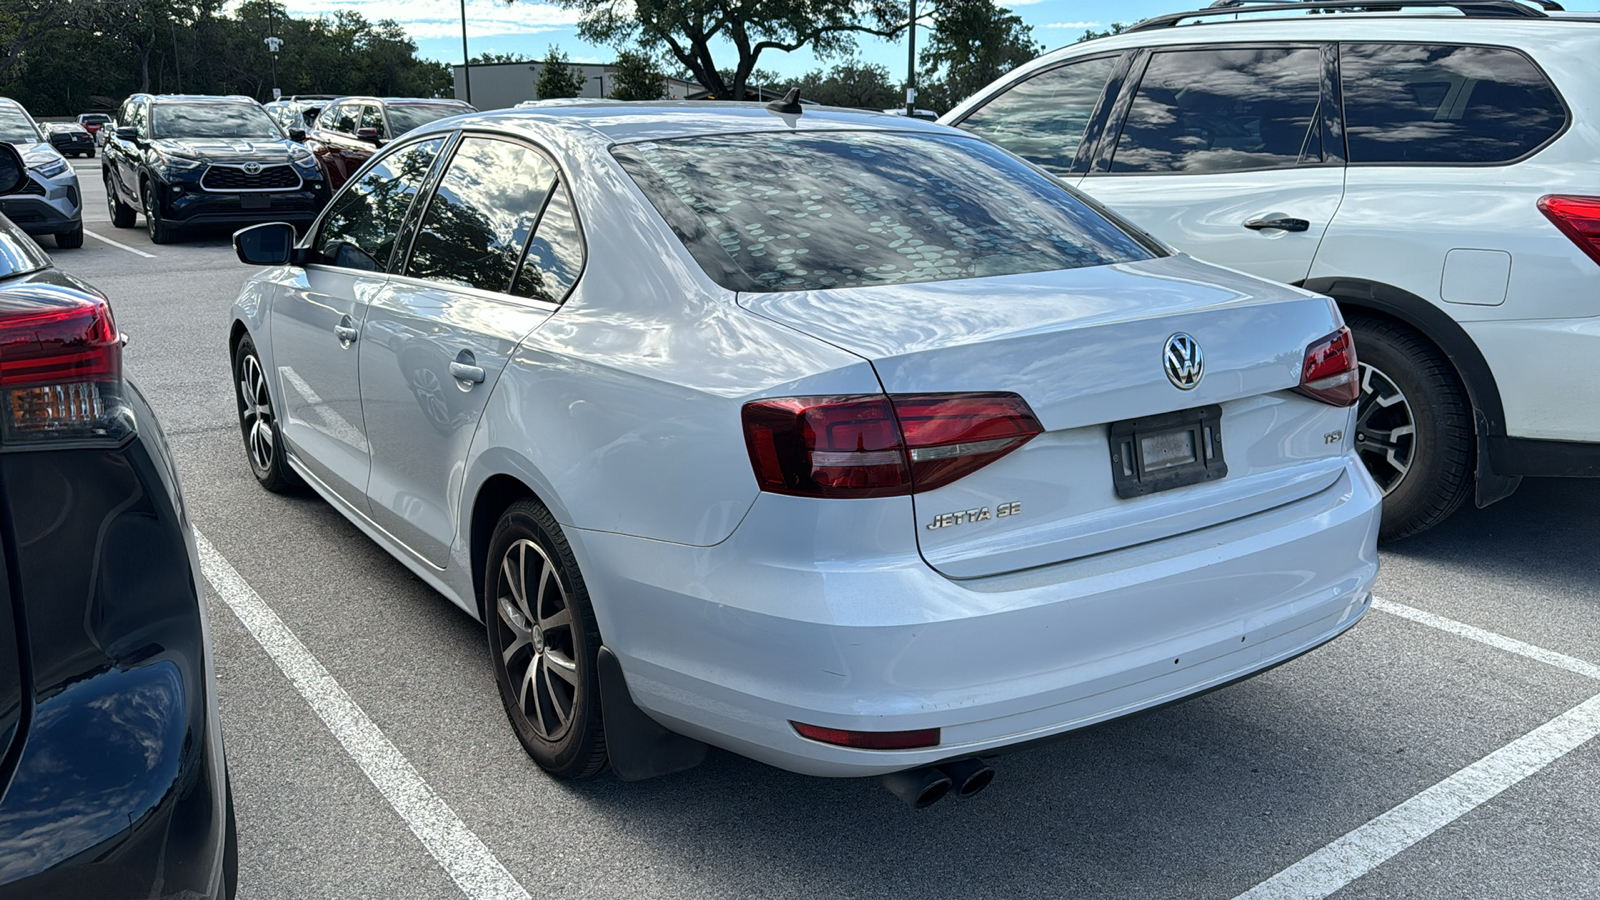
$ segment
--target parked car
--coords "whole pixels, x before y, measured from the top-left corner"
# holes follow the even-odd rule
[[[94,157],[96,146],[93,136],[81,125],[74,123],[62,123],[52,122],[42,124],[42,128],[50,144],[64,156],[81,156]]]
[[[1481,507],[1509,495],[1523,476],[1600,476],[1600,384],[1574,367],[1600,352],[1600,310],[1590,300],[1600,287],[1600,178],[1593,174],[1600,81],[1593,77],[1600,27],[1595,15],[1563,18],[1520,3],[1466,1],[1352,8],[1335,3],[1241,4],[1151,19],[1122,34],[1057,50],[1009,74],[952,110],[942,121],[987,137],[1064,179],[1162,239],[1199,257],[1330,295],[1338,302],[1361,347],[1362,385],[1356,447],[1385,495],[1384,538],[1413,535],[1441,521],[1470,497]]]
[[[9,190],[0,195],[0,212],[30,235],[53,235],[58,248],[68,249],[81,247],[84,240],[80,189],[77,174],[63,156],[48,141],[37,123],[22,105],[8,98],[0,98],[0,142],[11,144],[21,156],[26,167],[26,177],[15,182]]]
[[[259,104],[247,98],[205,96],[134,94],[121,107],[113,135],[107,144],[102,169],[113,226],[131,228],[141,212],[153,243],[174,241],[184,229],[200,226],[239,226],[274,220],[308,226],[325,203],[330,192],[311,152],[285,137]]]
[[[0,534],[0,773],[0,896],[44,900],[59,898],[233,897],[237,866],[236,833],[218,716],[199,564],[170,452],[147,401],[121,370],[121,340],[105,295],[59,268],[22,230],[0,216],[0,512],[7,524]],[[12,148],[0,145],[0,188],[27,177],[22,159]]]
[[[475,111],[474,107],[460,101],[439,99],[346,97],[325,107],[307,133],[306,144],[315,154],[332,188],[337,189],[379,148],[410,130],[440,119]]]
[[[993,774],[980,757],[1244,678],[1335,638],[1365,613],[1375,575],[1380,493],[1354,454],[1355,350],[1330,299],[1175,255],[990,143],[928,122],[831,109],[780,115],[756,106],[605,104],[475,115],[423,126],[387,148],[341,191],[301,241],[286,224],[238,232],[239,258],[263,266],[234,303],[230,340],[241,428],[254,476],[270,491],[305,482],[448,599],[485,621],[490,659],[513,730],[538,765],[560,777],[590,776],[606,764],[631,779],[692,766],[706,742],[793,771],[828,776],[891,774],[891,787],[915,804],[981,788]]]
[[[86,113],[77,115],[77,120],[96,140],[97,144],[103,145],[106,135],[103,130],[112,123],[112,117],[104,113]]]

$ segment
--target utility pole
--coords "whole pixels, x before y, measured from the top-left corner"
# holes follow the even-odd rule
[[[465,89],[465,101],[470,104],[472,100],[470,78],[470,69],[471,63],[468,48],[466,5],[466,0],[460,1],[462,24],[463,68],[463,77]]]
[[[271,76],[273,100],[281,98],[281,92],[279,88],[276,67],[277,56],[282,44],[282,40],[274,35],[273,3],[269,2],[267,8],[269,36],[264,40],[268,47],[271,61]]]
[[[916,83],[916,55],[915,51],[916,37],[916,0],[909,0],[908,76],[906,92],[906,115],[911,118],[915,113]]]

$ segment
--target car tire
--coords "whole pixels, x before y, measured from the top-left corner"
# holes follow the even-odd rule
[[[104,178],[110,216],[113,226],[119,228],[130,228],[134,226],[139,211],[121,202],[108,170]]]
[[[499,520],[489,543],[483,590],[483,606],[491,660],[507,717],[526,752],[544,770],[557,778],[574,779],[589,777],[605,769],[607,754],[599,690],[597,655],[601,639],[581,573],[559,524],[542,504],[529,498],[513,504]]]
[[[92,159],[96,156],[95,152],[93,149],[86,151],[85,156]]]
[[[305,483],[288,465],[285,459],[285,447],[262,364],[250,335],[244,335],[235,350],[232,368],[241,433],[251,470],[262,487],[274,493],[287,493],[298,489]]]
[[[73,249],[82,248],[84,241],[84,228],[81,222],[70,231],[54,234],[54,240],[57,247],[63,249]]]
[[[1434,526],[1459,509],[1474,487],[1474,436],[1471,404],[1460,378],[1447,358],[1421,334],[1394,321],[1356,317],[1348,321],[1355,336],[1361,391],[1357,406],[1355,449],[1384,494],[1380,540],[1391,541],[1414,535]]]
[[[141,194],[148,233],[152,243],[159,244],[170,243],[173,239],[174,228],[162,218],[159,204],[150,185],[147,181],[142,187]]]

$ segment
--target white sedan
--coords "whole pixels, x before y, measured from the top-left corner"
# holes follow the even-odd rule
[[[582,778],[610,765],[626,780],[688,768],[711,744],[790,770],[824,776],[877,775],[914,805],[987,785],[997,752],[1216,687],[1300,655],[1346,631],[1367,611],[1378,562],[1379,493],[1352,451],[1355,350],[1331,300],[1176,255],[1004,151],[969,135],[913,119],[807,108],[800,115],[742,104],[592,104],[455,117],[412,132],[373,158],[298,241],[288,225],[262,225],[235,236],[240,259],[263,266],[233,306],[231,350],[243,437],[255,475],[271,491],[306,483],[413,571],[486,625],[488,652],[514,733],[550,774]]]

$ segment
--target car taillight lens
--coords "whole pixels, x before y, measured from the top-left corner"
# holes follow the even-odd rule
[[[1350,329],[1343,326],[1340,330],[1326,336],[1308,346],[1305,352],[1301,380],[1297,390],[1312,397],[1335,406],[1346,407],[1356,404],[1360,394],[1355,346]]]
[[[791,721],[792,727],[803,737],[824,743],[858,749],[889,750],[914,749],[937,746],[940,742],[940,729],[936,728],[907,731],[869,732],[829,728]]]
[[[120,441],[132,432],[131,418],[122,401],[121,342],[108,303],[101,297],[45,286],[32,286],[8,293],[0,307],[0,443],[7,447],[62,441]]]
[[[1546,195],[1537,201],[1538,208],[1587,255],[1596,262],[1600,264],[1600,197],[1560,195]]]
[[[938,488],[976,471],[1023,445],[1044,430],[1023,399],[1012,393],[951,393],[919,395],[862,395],[778,398],[751,402],[743,406],[743,424],[752,466],[762,491],[801,496],[859,498],[904,495]]]

